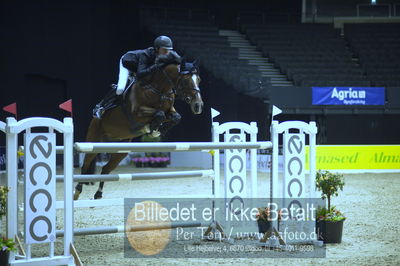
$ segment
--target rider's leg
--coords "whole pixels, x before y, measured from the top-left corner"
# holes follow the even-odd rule
[[[101,101],[97,104],[93,110],[93,116],[97,118],[101,118],[104,113],[107,109],[109,107],[112,105],[113,105],[117,98],[116,91],[115,89],[111,89]]]
[[[108,92],[101,102],[97,104],[93,110],[93,116],[97,118],[101,118],[105,111],[115,106],[120,104],[120,100],[121,101],[125,91],[135,82],[135,77],[132,75],[130,75],[125,90],[123,91],[118,92],[116,89],[116,85],[114,84],[112,85],[112,89]]]

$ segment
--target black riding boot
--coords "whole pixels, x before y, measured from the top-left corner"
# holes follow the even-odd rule
[[[104,113],[105,111],[117,106],[119,101],[122,96],[116,94],[116,90],[115,89],[111,89],[106,95],[95,107],[93,110],[93,117],[98,118],[100,119]]]

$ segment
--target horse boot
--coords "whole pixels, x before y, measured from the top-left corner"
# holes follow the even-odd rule
[[[78,200],[83,190],[83,185],[94,185],[94,182],[80,182],[76,185],[74,193],[74,200]]]
[[[78,200],[81,193],[83,189],[82,183],[78,183],[75,188],[74,195],[74,200]]]
[[[96,192],[94,196],[94,198],[95,200],[100,199],[102,199],[103,189],[104,185],[104,181],[101,181],[99,184],[98,190]]]
[[[175,112],[172,113],[168,115],[169,121],[165,123],[162,124],[159,130],[162,136],[166,136],[167,132],[173,127],[177,125],[181,120],[181,116],[179,113]]]
[[[157,111],[154,115],[152,120],[150,124],[150,130],[151,132],[159,129],[159,128],[166,119],[166,116],[164,112],[162,111]]]
[[[103,192],[99,190],[97,190],[94,196],[95,201],[97,199],[102,199],[102,194]]]

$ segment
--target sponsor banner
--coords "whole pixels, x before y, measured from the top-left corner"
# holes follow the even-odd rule
[[[400,169],[400,145],[318,145],[316,148],[316,165],[317,169],[330,170],[328,169],[341,170],[393,170]],[[309,147],[306,147],[306,161],[307,170],[309,167],[308,157],[309,151]]]
[[[317,170],[382,170],[400,170],[400,145],[316,145],[316,166]],[[271,155],[263,154],[257,154],[257,168],[258,172],[270,172],[271,164]],[[305,165],[305,169],[309,171],[309,146],[306,146]],[[283,156],[279,154],[279,172],[282,172],[283,166]],[[250,156],[247,152],[247,170],[250,170]],[[221,166],[224,167],[224,154],[221,154]]]
[[[312,87],[312,104],[315,105],[385,105],[385,87]]]

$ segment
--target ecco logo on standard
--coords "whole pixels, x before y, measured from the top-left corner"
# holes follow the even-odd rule
[[[36,243],[51,242],[55,241],[55,165],[55,154],[54,150],[55,144],[55,138],[54,133],[46,133],[42,134],[34,133],[27,134],[25,143],[28,148],[26,154],[26,170],[27,176],[25,190],[25,196],[28,203],[25,210],[27,239],[26,243]]]
[[[245,166],[246,158],[246,149],[231,149],[225,151],[226,159],[226,171],[227,177],[226,186],[226,195],[229,200],[227,203],[227,206],[230,212],[234,213],[235,215],[239,215],[244,207],[244,202],[243,198],[246,197],[246,181],[246,164]],[[239,134],[235,135],[227,134],[226,137],[229,142],[242,142],[245,140],[245,136],[243,134]]]

